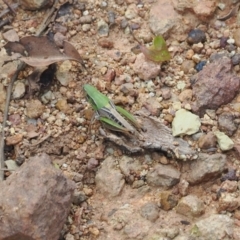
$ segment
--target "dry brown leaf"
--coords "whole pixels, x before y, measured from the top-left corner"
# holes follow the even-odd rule
[[[43,67],[60,61],[69,60],[78,61],[84,66],[83,60],[78,52],[72,44],[66,41],[64,43],[64,47],[63,52],[57,47],[54,41],[50,39],[46,36],[39,36],[41,37],[33,36],[28,36],[23,38],[18,42],[14,42],[6,44],[5,47],[9,55],[10,53],[16,52],[21,54],[20,60],[24,61],[27,64],[34,67]],[[24,54],[27,53],[27,56]]]

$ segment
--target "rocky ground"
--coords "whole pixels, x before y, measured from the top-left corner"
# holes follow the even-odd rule
[[[49,27],[57,43],[64,39],[70,41],[80,53],[86,69],[77,62],[69,61],[59,62],[53,82],[41,86],[40,90],[29,94],[29,83],[26,79],[34,69],[28,66],[21,72],[14,84],[5,132],[6,136],[6,166],[11,169],[39,153],[47,153],[56,167],[60,168],[64,175],[75,182],[76,186],[69,215],[62,231],[62,239],[70,240],[87,239],[113,240],[134,239],[155,240],[159,239],[190,240],[240,239],[240,186],[239,181],[240,167],[239,163],[240,155],[239,125],[240,107],[240,54],[239,1],[229,0],[205,0],[201,1],[179,0],[126,0],[90,1],[71,1],[63,7]],[[93,112],[85,97],[82,87],[86,83],[94,85],[116,103],[133,113],[140,119],[142,115],[155,119],[172,130],[172,136],[185,140],[195,154],[192,158],[176,154],[170,155],[157,147],[134,153],[115,138],[104,139],[99,130],[100,124],[96,121],[91,123]],[[35,34],[49,8],[31,11],[25,9],[24,1],[20,1],[20,6],[15,10],[16,14],[10,23],[1,28],[1,48],[13,36],[15,31],[20,38]],[[148,60],[143,53],[135,51],[138,44],[131,34],[131,29],[137,39],[147,46],[150,45],[155,35],[163,34],[172,57],[170,61],[158,64]],[[2,122],[9,76],[9,68],[1,71],[0,96],[1,118]],[[61,0],[58,7],[68,1]],[[122,140],[121,134],[113,134]],[[6,178],[12,172],[5,171]],[[1,0],[2,9],[7,7]]]

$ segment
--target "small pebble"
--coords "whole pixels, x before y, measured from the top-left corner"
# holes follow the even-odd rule
[[[233,65],[238,65],[240,62],[240,54],[235,54],[231,59]]]
[[[205,65],[206,65],[207,61],[200,61],[195,67],[195,68],[197,71],[198,72],[202,70]]]
[[[204,32],[202,30],[198,29],[194,29],[190,31],[188,35],[187,41],[189,44],[193,44],[197,43],[202,42],[202,43],[206,41],[206,36]]]
[[[89,24],[83,24],[82,27],[83,32],[87,32],[91,29],[91,25]]]
[[[98,35],[102,37],[107,37],[109,33],[109,27],[107,23],[102,19],[98,21],[97,25],[98,31]]]

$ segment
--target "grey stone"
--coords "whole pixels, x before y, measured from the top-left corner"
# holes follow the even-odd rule
[[[218,121],[219,129],[224,132],[229,136],[231,136],[236,132],[237,128],[236,124],[234,122],[234,116],[230,113],[226,112],[221,114],[218,116]]]
[[[102,19],[97,22],[98,35],[102,37],[107,37],[109,34],[109,27],[107,23]]]
[[[150,202],[149,202],[145,204],[141,207],[140,212],[141,216],[148,220],[152,222],[155,222],[159,216],[159,209],[156,203]]]
[[[205,209],[203,202],[196,196],[194,195],[189,195],[182,198],[181,199],[176,207],[176,212],[183,215],[190,217],[196,217],[200,216],[204,213]]]
[[[197,184],[199,183],[208,181],[215,178],[220,175],[223,171],[225,167],[226,161],[226,155],[218,153],[217,154],[209,155],[204,153],[200,153],[198,159],[194,161],[190,164],[190,173],[186,176],[186,180],[191,184]]]
[[[116,164],[114,160],[111,156],[108,156],[103,162],[101,167],[97,173],[95,179],[97,191],[98,189],[99,191],[107,196],[111,197],[118,196],[121,192],[123,188],[125,183],[124,176],[121,172],[121,171],[116,168]]]
[[[234,220],[229,217],[230,216],[219,214],[214,214],[210,216],[195,223],[198,229],[198,233],[204,240],[221,239],[228,240],[233,239],[233,234]]]
[[[146,176],[147,182],[150,186],[156,187],[160,187],[161,186],[165,188],[169,188],[175,185],[179,182],[180,178],[180,172],[176,169],[171,166],[166,165],[158,164],[153,169],[148,172]]]

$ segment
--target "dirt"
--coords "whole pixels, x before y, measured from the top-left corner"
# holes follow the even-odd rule
[[[222,172],[217,177],[194,186],[187,187],[187,195],[192,194],[200,198],[204,205],[204,215],[196,217],[181,215],[173,208],[166,211],[161,208],[161,193],[168,190],[178,201],[183,197],[180,193],[177,185],[170,188],[149,186],[146,179],[147,173],[159,164],[174,166],[181,174],[188,173],[191,163],[185,163],[158,150],[145,150],[139,153],[132,154],[121,146],[114,144],[114,140],[106,141],[99,131],[101,124],[97,121],[92,122],[93,112],[85,97],[83,90],[83,84],[88,83],[95,86],[115,102],[133,113],[142,110],[150,115],[152,111],[147,111],[144,105],[149,97],[161,103],[161,113],[156,118],[161,120],[162,124],[170,128],[175,109],[173,105],[184,88],[189,89],[191,77],[198,72],[192,68],[185,74],[182,70],[182,62],[190,60],[195,63],[189,56],[192,46],[187,43],[188,31],[164,34],[164,36],[173,58],[169,61],[161,64],[161,70],[157,77],[145,81],[139,78],[132,66],[136,58],[135,54],[130,50],[138,45],[127,27],[121,27],[126,19],[124,15],[131,4],[133,15],[138,10],[137,16],[128,22],[135,30],[135,36],[145,44],[150,44],[154,36],[149,27],[149,13],[154,1],[114,1],[109,1],[86,1],[84,9],[80,1],[74,1],[70,8],[70,12],[50,24],[50,30],[60,29],[59,25],[66,27],[64,34],[67,40],[73,44],[83,59],[86,69],[77,62],[70,62],[71,66],[64,78],[67,82],[64,86],[55,78],[49,87],[43,88],[41,92],[30,96],[25,92],[24,96],[19,99],[15,99],[10,102],[9,116],[15,115],[20,116],[18,124],[7,123],[6,136],[21,134],[22,141],[13,144],[5,150],[7,158],[16,160],[28,158],[42,152],[49,154],[52,160],[67,176],[75,181],[77,185],[76,192],[84,195],[86,199],[76,205],[72,205],[71,211],[62,232],[62,239],[70,240],[111,239],[144,239],[148,240],[159,239],[177,239],[178,235],[190,240],[191,233],[195,222],[218,212],[218,203],[216,198],[216,191],[221,185],[220,177]],[[218,29],[213,27],[219,14],[218,9],[204,21],[200,20],[200,27],[207,33],[208,39],[201,54],[201,59],[209,61],[210,53],[223,51],[220,46],[210,47],[209,42],[219,41],[222,36],[232,37],[233,31],[237,26],[237,15],[224,22],[224,27]],[[34,34],[44,18],[47,9],[36,11],[27,11],[19,8],[11,23],[1,29],[2,33],[13,28],[20,38],[26,36]],[[108,156],[114,163],[113,169],[119,173],[124,186],[115,197],[111,196],[111,190],[105,194],[96,185],[95,178],[102,164]],[[39,118],[33,119],[28,118],[26,114],[26,108],[31,99],[39,99],[44,107]],[[153,221],[146,220],[140,213],[143,205],[150,202],[156,203],[159,208],[159,217]],[[227,163],[224,169],[233,168],[239,175],[239,156],[236,150],[222,153],[227,155]],[[122,159],[126,156],[138,162],[141,167],[129,167],[128,175],[120,168]],[[109,27],[109,34],[105,37],[100,37],[97,27],[97,22],[103,18]],[[125,83],[132,83],[138,95],[125,94],[120,88]],[[34,70],[28,66],[21,73],[18,78],[28,85],[26,78]],[[183,137],[195,151],[200,151],[190,136]],[[166,99],[161,96],[163,87],[171,91],[171,97]],[[51,90],[52,98],[45,103],[42,99],[42,95]],[[206,124],[202,124],[200,131],[205,132],[211,131],[213,126]],[[231,138],[235,143],[239,145],[239,128]],[[225,1],[225,12],[236,6],[230,1]],[[89,23],[80,23],[81,16],[91,16]],[[108,18],[109,11],[115,12],[117,17],[114,21]],[[237,232],[235,237],[224,236],[219,239],[237,239]],[[239,76],[239,64],[234,67],[234,72]],[[230,103],[219,110],[231,109]],[[109,77],[110,71],[114,71],[116,78]],[[37,134],[31,138],[29,132]],[[1,47],[6,43],[2,38]],[[235,99],[239,103],[239,94]],[[11,173],[5,172],[6,177]],[[99,43],[100,39],[106,43]],[[133,184],[140,185],[134,188]],[[230,217],[235,215],[229,212]],[[235,53],[240,50],[235,48]],[[218,147],[217,152],[222,152]],[[240,194],[238,189],[235,194]],[[2,0],[0,6],[4,6]],[[239,225],[239,217],[236,221]]]

